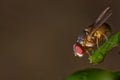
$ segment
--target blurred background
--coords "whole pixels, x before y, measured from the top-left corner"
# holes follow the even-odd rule
[[[116,47],[110,50],[107,55],[104,61],[100,64],[94,65],[90,64],[88,59],[88,55],[83,56],[85,57],[79,58],[74,56],[73,53],[73,45],[75,42],[79,33],[86,27],[90,25],[107,5],[108,5],[109,0],[0,0],[0,80],[63,80],[65,77],[78,70],[95,67],[114,71],[120,70],[120,56],[119,51],[120,53],[120,48]],[[118,32],[120,29],[120,0],[114,0],[111,4],[113,10],[113,14],[109,19],[108,21],[111,26],[113,30],[113,33]]]

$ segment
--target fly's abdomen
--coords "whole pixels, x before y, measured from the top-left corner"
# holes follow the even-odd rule
[[[97,30],[96,31],[94,34],[95,37],[99,39],[99,41],[105,41],[103,40],[108,39],[109,35],[110,37],[112,30],[111,32],[111,28],[107,23],[103,23],[105,24],[101,25],[101,27]]]

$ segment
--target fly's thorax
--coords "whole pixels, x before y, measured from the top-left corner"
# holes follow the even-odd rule
[[[84,34],[83,32],[82,35],[79,36],[77,42],[83,46],[84,47],[94,47],[95,43],[94,41],[95,41],[93,36],[90,35],[93,29],[93,26],[92,25],[88,27],[83,30]]]

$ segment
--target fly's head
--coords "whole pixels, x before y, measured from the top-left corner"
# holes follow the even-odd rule
[[[73,45],[73,49],[75,56],[82,57],[84,53],[84,47],[83,49],[84,40],[86,36],[86,34],[84,30],[83,30],[80,35],[79,35],[77,40],[75,44]]]
[[[75,56],[82,57],[84,53],[84,50],[82,46],[81,47],[81,43],[80,45],[77,41],[73,46],[73,49]]]

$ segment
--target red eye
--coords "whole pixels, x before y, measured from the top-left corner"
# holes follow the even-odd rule
[[[76,43],[73,48],[76,55],[80,56],[81,57],[83,55],[84,51],[82,47],[79,43]]]
[[[76,45],[75,48],[76,52],[82,54],[83,52],[83,50],[79,47],[81,46]]]

